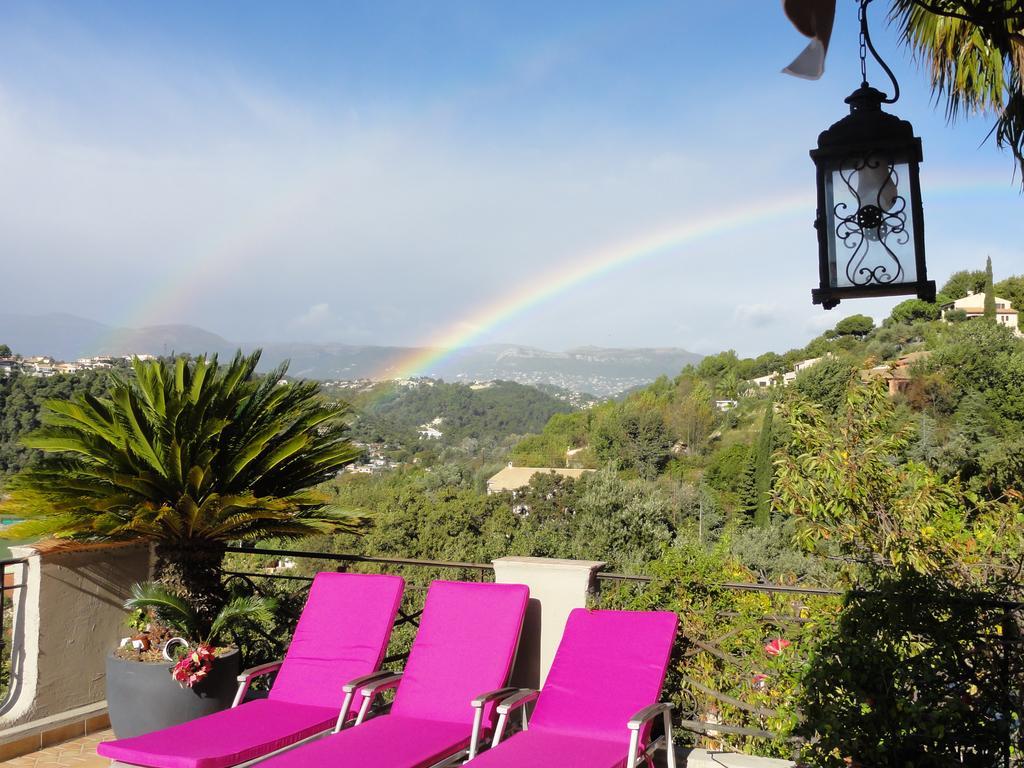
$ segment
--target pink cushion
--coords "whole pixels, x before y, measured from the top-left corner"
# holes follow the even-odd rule
[[[360,725],[312,742],[261,762],[259,768],[425,768],[468,746],[471,730],[464,724],[440,721],[429,721],[385,715],[367,721]]]
[[[378,669],[387,646],[404,585],[403,578],[396,576],[321,572],[316,575],[305,606],[270,694],[271,699],[340,709],[343,699],[342,684]]]
[[[264,699],[251,701],[241,706],[148,734],[136,737],[101,743],[97,746],[97,754],[125,763],[156,768],[226,768],[266,754],[333,727],[337,717],[337,709],[301,705]]]
[[[473,713],[470,702],[475,695],[505,686],[514,660],[529,591],[524,585],[435,581],[429,589],[419,629],[411,650],[391,711],[397,716],[465,723],[471,723]]]
[[[321,572],[315,578],[282,667],[266,700],[258,700],[174,727],[132,738],[102,743],[96,748],[99,754],[123,762],[155,768],[222,768],[261,756],[334,726],[343,700],[343,683],[376,670],[386,649],[404,584],[402,577]],[[350,713],[357,711],[359,701],[357,696]]]
[[[516,734],[500,744],[498,748],[484,752],[469,764],[474,768],[624,768],[628,750],[628,732],[623,723],[622,733],[618,741],[609,741],[530,730]]]
[[[673,612],[597,611],[576,608],[570,615],[564,633],[530,722],[530,729],[622,742],[629,736],[625,724],[636,711],[657,702],[676,634],[677,616]]]

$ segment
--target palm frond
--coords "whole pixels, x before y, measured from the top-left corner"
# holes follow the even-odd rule
[[[990,3],[950,2],[929,9],[915,0],[893,0],[890,18],[900,29],[903,40],[928,73],[935,98],[944,99],[947,118],[952,121],[964,114],[995,114],[995,123],[989,135],[994,137],[998,147],[1011,151],[1024,182],[1024,40],[1024,18],[1009,12],[1011,4]]]
[[[131,597],[123,604],[126,610],[141,610],[152,609],[159,620],[180,633],[185,639],[198,640],[198,635],[201,624],[199,618],[189,604],[180,596],[174,593],[163,585],[153,582],[133,584],[130,591]]]
[[[268,622],[271,618],[271,606],[264,598],[257,596],[240,596],[232,599],[218,613],[211,625],[207,639],[209,643],[216,642],[220,635],[234,624],[247,620],[261,622]]]

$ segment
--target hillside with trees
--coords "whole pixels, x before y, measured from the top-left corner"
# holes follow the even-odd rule
[[[835,325],[801,348],[746,358],[724,351],[620,398],[579,410],[536,390],[505,382],[474,386],[427,381],[326,389],[327,397],[350,401],[357,416],[348,429],[356,441],[391,443],[402,460],[391,471],[340,474],[321,486],[336,507],[366,519],[362,530],[305,538],[297,549],[479,563],[510,554],[602,560],[616,571],[645,576],[651,581],[602,588],[602,606],[669,609],[686,616],[685,632],[666,684],[666,693],[683,712],[744,727],[751,733],[715,737],[717,746],[789,757],[796,737],[811,764],[831,765],[829,735],[847,729],[862,729],[871,743],[927,734],[927,748],[991,756],[1000,734],[987,726],[998,675],[1021,676],[1016,690],[1024,690],[1024,669],[1002,670],[999,655],[979,643],[1022,628],[986,613],[983,606],[1024,597],[1019,578],[1024,556],[1024,338],[982,314],[973,318],[913,299],[898,304],[880,326],[864,315],[837,316]],[[42,396],[101,382],[57,379],[0,381],[10,440],[32,422]],[[518,465],[590,468],[579,480],[539,473],[523,488],[488,494],[485,481],[509,459]],[[1017,276],[996,281],[988,269],[954,274],[941,289],[944,304],[983,288],[1009,299],[1024,280]],[[723,582],[768,583],[844,591],[793,598],[724,589]],[[922,658],[971,659],[970,664],[922,662]],[[315,560],[298,565],[295,576],[319,567]],[[876,704],[865,711],[864,690]],[[427,424],[441,435],[424,436]]]
[[[416,457],[428,462],[445,450],[465,457],[480,456],[501,459],[512,445],[524,435],[540,431],[554,415],[572,412],[574,408],[565,400],[532,387],[513,382],[499,381],[476,384],[448,383],[430,378],[401,382],[386,382],[344,387],[325,385],[324,394],[346,401],[353,407],[355,414],[351,427],[352,438],[362,443],[388,445],[388,454],[404,460]]]
[[[109,371],[95,370],[42,378],[22,374],[0,377],[0,483],[3,476],[12,474],[29,465],[38,457],[38,452],[23,446],[20,441],[21,437],[40,426],[39,414],[44,402],[51,399],[66,400],[76,393],[85,392],[95,395],[104,392],[109,382]]]
[[[475,562],[511,554],[603,560],[614,570],[651,577],[648,584],[602,588],[602,605],[678,610],[687,626],[665,688],[682,712],[747,728],[752,735],[718,734],[711,744],[784,757],[793,756],[793,739],[807,739],[799,749],[813,764],[838,765],[829,754],[835,733],[851,729],[905,749],[950,750],[987,759],[1001,748],[999,731],[983,725],[997,695],[1000,661],[979,640],[1009,630],[983,608],[993,600],[1022,597],[1018,574],[1024,559],[1024,339],[986,317],[942,316],[939,306],[912,299],[898,305],[879,327],[867,316],[838,317],[836,325],[801,348],[744,359],[728,350],[620,399],[550,417],[542,430],[515,443],[509,455],[517,465],[594,468],[578,480],[539,474],[517,491],[485,494],[486,479],[500,464],[457,461],[450,455],[378,475],[344,476],[330,485],[339,506],[369,515],[370,526],[360,535],[310,539],[301,545],[314,550]],[[844,590],[856,585],[858,598],[762,595],[721,589],[721,581],[758,582]],[[992,284],[1008,295],[1021,277],[996,282],[981,271],[956,273],[942,288],[945,303]],[[862,692],[870,691],[875,705],[865,711]],[[972,662],[929,663],[938,657]]]
[[[1024,278],[1016,276],[994,283],[984,270],[957,272],[946,282],[935,305],[913,299],[898,304],[879,328],[865,315],[848,316],[802,348],[744,359],[729,351],[707,357],[673,379],[665,377],[622,400],[603,403],[587,411],[554,417],[539,435],[527,437],[513,449],[512,459],[522,465],[612,467],[630,476],[650,479],[667,476],[705,483],[718,494],[725,507],[765,521],[771,456],[786,440],[787,427],[771,417],[781,403],[799,397],[834,415],[842,408],[851,382],[889,379],[897,366],[904,380],[892,399],[898,418],[914,431],[907,451],[944,479],[959,478],[973,491],[991,499],[1024,486],[1024,341],[984,318],[967,321],[956,312],[941,320],[939,302],[947,303],[994,285],[999,298],[1016,298]],[[768,386],[757,386],[754,379],[779,374]],[[908,355],[915,361],[904,366],[898,361]]]

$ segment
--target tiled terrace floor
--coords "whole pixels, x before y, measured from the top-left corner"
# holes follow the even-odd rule
[[[108,768],[110,764],[109,758],[102,758],[96,754],[96,745],[101,741],[113,739],[112,730],[101,731],[15,758],[0,763],[3,768],[57,768],[74,766],[76,768]]]

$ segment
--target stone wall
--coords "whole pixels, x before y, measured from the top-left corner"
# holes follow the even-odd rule
[[[132,583],[148,580],[151,570],[151,553],[147,544],[78,544],[45,542],[30,546],[13,548],[12,556],[29,558],[18,579],[25,587],[14,592],[14,656],[11,679],[12,692],[0,716],[0,737],[4,730],[105,701],[104,660],[126,633],[123,604]]]

